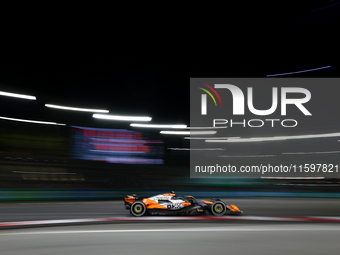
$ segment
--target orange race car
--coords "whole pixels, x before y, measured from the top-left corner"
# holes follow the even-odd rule
[[[195,199],[193,196],[177,197],[174,191],[170,193],[161,194],[147,198],[139,198],[136,194],[131,195],[127,195],[124,199],[125,207],[134,216],[142,216],[146,214],[151,215],[194,215],[205,214],[210,213],[216,216],[221,216],[225,214],[240,214],[242,213],[237,206],[233,205],[227,205],[219,199],[201,199],[203,200]]]

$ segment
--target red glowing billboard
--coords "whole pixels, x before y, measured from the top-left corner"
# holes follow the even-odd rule
[[[83,127],[72,126],[72,157],[80,159],[102,161],[113,163],[132,164],[163,164],[163,149],[164,141],[156,139],[151,139],[149,134],[123,129],[107,129]]]

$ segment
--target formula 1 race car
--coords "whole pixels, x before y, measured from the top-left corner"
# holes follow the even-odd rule
[[[240,214],[242,213],[237,206],[233,205],[227,205],[219,199],[206,199],[202,200],[196,199],[192,196],[176,197],[175,191],[174,192],[161,194],[147,198],[139,198],[136,194],[131,195],[127,195],[124,199],[125,208],[130,211],[133,216],[153,215],[197,215],[210,213],[216,216],[221,216],[225,214]]]

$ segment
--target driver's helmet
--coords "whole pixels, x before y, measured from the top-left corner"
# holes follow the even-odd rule
[[[176,195],[174,191],[171,191],[172,196],[171,199],[171,200],[176,199],[177,199]]]

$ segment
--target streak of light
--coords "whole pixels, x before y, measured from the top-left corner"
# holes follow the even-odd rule
[[[284,154],[288,155],[297,154],[301,155],[308,154],[329,154],[336,153],[340,153],[340,151],[324,151],[320,152],[293,152],[281,153]]]
[[[13,173],[29,174],[77,174],[75,173],[69,173],[53,172],[33,172],[17,171],[13,171]]]
[[[253,142],[272,141],[286,140],[299,139],[303,139],[318,138],[322,138],[335,137],[340,136],[340,133],[328,133],[324,134],[305,135],[289,136],[283,136],[269,137],[265,137],[245,138],[236,139],[224,140],[214,140],[210,139],[204,141],[206,142],[211,142],[215,143],[218,142]]]
[[[287,179],[298,180],[302,179],[300,180],[307,179],[325,179],[325,177],[261,177],[261,179]]]
[[[241,158],[248,157],[276,157],[276,155],[233,155],[235,156],[231,155],[219,155],[219,157],[237,157]]]
[[[209,138],[205,137],[184,137],[184,139],[236,139],[241,137],[213,137]]]
[[[18,98],[32,100],[36,100],[36,97],[34,96],[26,95],[22,94],[12,93],[0,91],[0,95],[5,96]]]
[[[216,129],[223,128],[227,128],[227,126],[222,126],[220,127],[186,127],[186,129]]]
[[[151,121],[152,118],[150,117],[132,116],[123,116],[113,115],[97,114],[93,114],[93,118],[102,119],[110,120],[127,121]]]
[[[166,125],[158,124],[143,124],[135,123],[131,123],[130,126],[137,127],[154,128],[168,128],[179,129],[183,129],[187,128],[187,125],[179,125],[175,124],[171,125],[171,124]]]
[[[216,134],[216,131],[160,131],[161,134],[179,135],[211,135]]]
[[[195,150],[226,150],[222,148],[169,148],[167,149],[174,150],[180,150],[184,151]]]
[[[314,71],[322,69],[330,68],[332,66],[326,66],[322,67],[310,69],[299,71],[291,72],[276,74],[267,75],[266,77],[280,76],[292,74],[302,73],[307,72]]]
[[[67,124],[58,123],[54,122],[38,121],[34,120],[18,119],[14,118],[2,117],[0,115],[0,119],[15,121],[22,122],[31,123],[40,124],[57,125],[65,126]]]
[[[49,104],[45,104],[46,107],[58,109],[67,110],[77,111],[90,112],[91,112],[108,113],[109,111],[108,110],[96,109],[80,108],[64,106]]]

